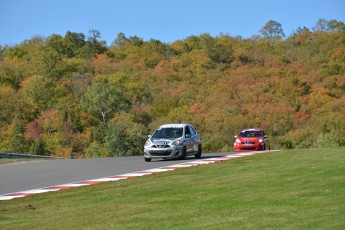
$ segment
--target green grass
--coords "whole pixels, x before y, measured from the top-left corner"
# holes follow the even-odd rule
[[[55,192],[47,193],[6,201],[0,201],[0,229],[232,229],[345,229],[345,148],[330,148],[328,149],[294,150],[270,153],[266,153],[234,159],[224,162],[181,169],[171,172],[166,172],[127,180],[112,182]]]

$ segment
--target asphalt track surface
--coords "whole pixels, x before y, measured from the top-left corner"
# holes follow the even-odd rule
[[[48,187],[63,184],[99,178],[145,170],[183,163],[197,160],[193,156],[189,157],[184,160],[153,160],[150,162],[145,162],[143,156],[135,156],[131,157],[121,157],[103,158],[81,159],[43,160],[24,161],[18,163],[0,164],[0,195],[18,192],[33,189]],[[234,153],[206,153],[202,154],[201,159],[220,157],[233,154]]]

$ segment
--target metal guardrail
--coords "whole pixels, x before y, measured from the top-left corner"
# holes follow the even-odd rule
[[[10,153],[0,152],[0,158],[16,159],[23,158],[36,158],[53,159],[63,159],[65,158],[59,157],[46,156],[36,155],[24,154]]]

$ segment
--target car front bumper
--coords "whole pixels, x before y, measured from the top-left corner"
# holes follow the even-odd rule
[[[144,150],[144,157],[147,158],[164,158],[169,159],[178,158],[183,155],[182,154],[183,146],[181,145],[175,145],[177,146],[173,146],[165,148],[159,148],[145,147]]]
[[[234,146],[234,150],[235,152],[242,151],[254,151],[265,150],[265,145],[262,141],[262,143],[258,142],[258,143],[249,144],[235,143]]]

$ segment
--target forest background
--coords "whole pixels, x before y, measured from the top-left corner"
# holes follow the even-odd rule
[[[235,135],[244,127],[263,127],[271,140],[271,149],[324,147],[345,145],[345,24],[341,21],[320,19],[313,28],[298,27],[293,34],[286,37],[280,23],[272,20],[268,21],[257,34],[248,39],[221,34],[214,37],[206,33],[198,36],[192,35],[183,40],[178,40],[168,44],[155,39],[146,41],[136,36],[127,37],[122,33],[118,34],[111,45],[107,46],[98,30],[90,30],[87,37],[82,33],[68,31],[64,36],[56,34],[46,37],[36,36],[17,45],[0,47],[0,151],[6,152],[68,157],[73,154],[78,158],[141,155],[148,134],[164,123],[192,123],[201,135],[204,152],[231,151]]]

